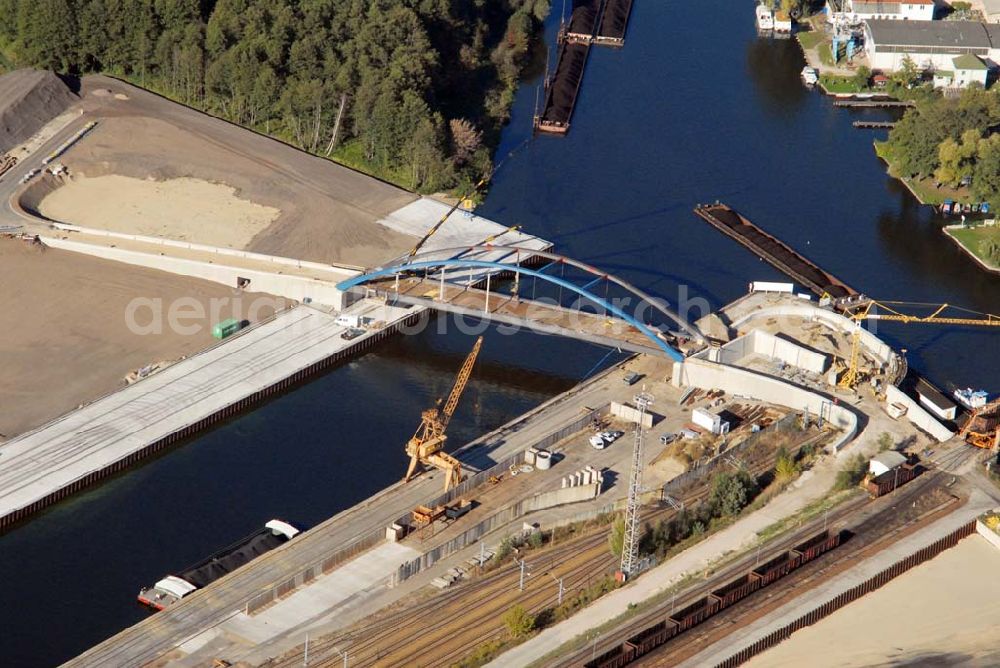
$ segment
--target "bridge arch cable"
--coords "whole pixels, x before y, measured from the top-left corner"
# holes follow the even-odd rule
[[[546,274],[544,266],[540,271],[499,261],[514,253],[540,256],[571,265],[588,273],[619,285],[675,322],[688,337],[700,341],[705,340],[699,330],[660,302],[625,281],[578,261],[551,253],[528,248],[486,246],[482,247],[462,247],[432,251],[415,256],[401,263],[376,268],[338,283],[337,288],[344,291],[377,279],[421,270],[440,269],[443,277],[445,269],[481,268],[491,270],[512,271],[548,282],[570,291],[591,302],[635,328],[659,349],[678,362],[684,361],[683,355],[668,344],[659,333],[652,330],[649,325],[630,315],[611,302],[563,278]],[[507,253],[497,260],[474,259],[466,255],[470,251],[495,252],[502,251]]]
[[[436,260],[446,264],[456,262],[465,258],[487,255],[495,255],[498,262],[514,256],[517,261],[516,265],[508,263],[495,267],[501,270],[528,273],[525,267],[521,266],[522,259],[537,258],[549,260],[548,264],[538,271],[543,273],[552,265],[560,265],[563,272],[567,265],[595,277],[600,277],[607,282],[608,286],[615,285],[636,297],[640,302],[648,304],[663,316],[676,323],[684,336],[700,343],[704,343],[706,339],[701,331],[694,325],[668,306],[664,301],[653,296],[625,280],[598,268],[567,256],[543,250],[513,245],[475,244],[440,249],[426,250],[411,257],[395,260],[388,264],[371,271],[393,268],[400,272],[416,269],[414,263]],[[580,295],[589,299],[594,296],[594,301],[603,307],[607,301],[589,293]],[[540,276],[545,281],[548,277]]]

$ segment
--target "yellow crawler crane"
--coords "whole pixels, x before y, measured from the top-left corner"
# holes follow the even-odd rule
[[[856,324],[852,337],[850,357],[846,370],[838,383],[840,387],[853,389],[862,378],[859,368],[861,345],[861,325],[863,320],[875,320],[960,326],[987,326],[1000,327],[1000,316],[972,311],[947,304],[924,304],[901,302],[879,302],[871,300],[858,310],[848,315]],[[897,311],[896,306],[933,308],[932,312],[926,315],[911,315]],[[959,311],[961,315],[942,315],[949,309]],[[880,308],[881,312],[872,313],[874,307]]]
[[[422,422],[414,435],[406,445],[406,452],[411,458],[404,482],[408,482],[413,477],[418,465],[425,467],[434,467],[442,471],[445,477],[444,486],[446,492],[461,481],[461,463],[443,450],[447,437],[445,432],[469,379],[482,345],[483,338],[479,337],[464,362],[459,372],[454,385],[443,407],[440,398],[435,407],[422,412]]]

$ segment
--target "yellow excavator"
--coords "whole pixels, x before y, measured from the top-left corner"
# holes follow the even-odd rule
[[[443,448],[447,438],[445,432],[469,379],[484,339],[480,336],[465,360],[459,372],[454,385],[443,407],[440,398],[435,407],[422,412],[422,422],[414,435],[406,445],[406,452],[411,458],[404,482],[411,480],[419,466],[437,468],[445,474],[444,487],[446,492],[461,481],[461,463],[455,458],[445,452]]]

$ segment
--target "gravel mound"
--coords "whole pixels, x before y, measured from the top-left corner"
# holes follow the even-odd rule
[[[47,123],[60,114],[78,99],[62,80],[52,72],[27,69],[21,69],[0,76],[0,154],[27,140]]]

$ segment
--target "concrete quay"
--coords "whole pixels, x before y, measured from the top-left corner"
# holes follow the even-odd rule
[[[343,605],[337,601],[346,596],[347,603],[370,595],[373,586],[377,588],[390,572],[384,570],[381,576],[352,566],[355,556],[385,564],[409,558],[409,553],[391,549],[390,561],[382,560],[384,537],[373,542],[367,539],[411,510],[441,495],[440,473],[427,473],[407,484],[399,483],[344,511],[240,569],[187,596],[178,603],[121,632],[64,665],[75,666],[142,665],[161,659],[180,660],[179,652],[193,651],[213,641],[219,633],[263,632],[250,607],[262,591],[282,590],[282,583],[304,581],[303,572],[308,572],[317,585],[327,580],[327,585],[339,593],[328,601],[331,608]],[[519,453],[581,417],[581,408],[605,405],[622,393],[621,371],[615,368],[553,399],[453,453],[459,457],[468,472],[481,471]],[[264,608],[263,619],[276,615],[286,622],[290,617],[299,623],[306,614],[301,610],[289,612],[283,602],[293,599],[315,600],[311,584],[271,608]],[[346,577],[344,571],[359,571]]]
[[[128,467],[143,458],[228,417],[393,333],[406,321],[420,314],[415,310],[364,301],[350,310],[387,323],[385,327],[349,341],[340,338],[346,327],[335,324],[335,316],[304,306],[296,307],[125,388],[0,445],[0,529],[9,527],[44,507]]]

